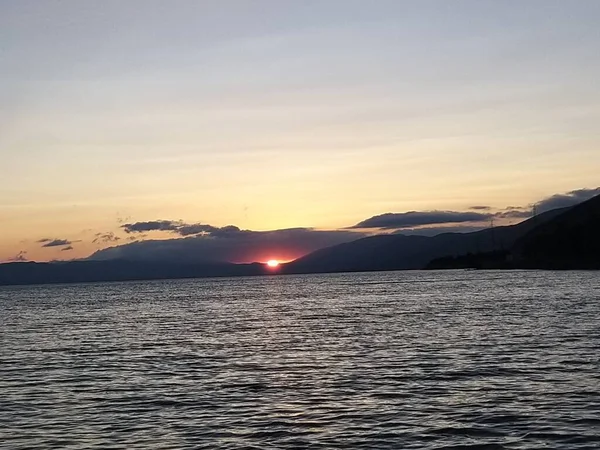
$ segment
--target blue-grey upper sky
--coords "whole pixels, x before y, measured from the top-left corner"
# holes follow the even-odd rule
[[[0,219],[7,228],[0,240],[0,259],[45,236],[69,237],[81,256],[94,249],[82,233],[117,231],[117,220],[181,220],[264,230],[298,226],[338,229],[380,214],[424,210],[463,210],[476,203],[499,208],[527,204],[550,195],[599,184],[600,55],[600,2],[595,0],[417,1],[292,1],[17,0],[0,2],[0,155],[3,171],[0,181]]]

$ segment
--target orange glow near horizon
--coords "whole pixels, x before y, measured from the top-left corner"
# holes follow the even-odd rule
[[[281,263],[277,260],[272,259],[268,261],[266,263],[269,268],[277,268],[280,264]]]

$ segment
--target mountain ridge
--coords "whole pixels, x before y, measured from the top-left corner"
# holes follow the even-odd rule
[[[483,267],[488,268],[600,268],[600,195],[575,206],[551,210],[514,225],[497,227],[468,233],[443,233],[433,236],[393,234],[375,235],[318,250],[289,263],[283,264],[275,272],[262,263],[240,264],[217,262],[200,263],[143,261],[116,259],[103,261],[87,260],[48,263],[20,262],[0,264],[0,285],[67,283],[215,277],[254,276],[258,275],[399,270],[433,268]]]
[[[449,255],[459,255],[469,253],[478,253],[510,248],[517,239],[539,225],[569,210],[569,207],[551,210],[514,225],[497,227],[468,233],[444,233],[433,236],[426,236],[395,234],[377,235],[318,250],[302,257],[286,265],[285,269],[286,273],[304,273],[321,272],[422,269],[433,259]]]
[[[518,238],[510,248],[503,251],[497,251],[465,254],[455,257],[447,255],[433,260],[425,267],[431,269],[466,268],[490,268],[509,269],[514,268],[537,269],[560,269],[564,270],[587,269],[600,269],[600,195],[570,208],[566,211],[548,220],[541,223]]]

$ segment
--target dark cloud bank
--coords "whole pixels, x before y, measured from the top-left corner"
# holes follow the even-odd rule
[[[190,224],[180,221],[157,220],[144,222],[128,223],[121,226],[124,231],[129,234],[134,233],[140,233],[154,231],[160,231],[171,232],[182,236],[207,235],[225,237],[229,237],[237,235],[240,233],[250,233],[250,231],[241,231],[238,227],[231,225],[223,227],[216,227],[206,224],[198,223]]]
[[[347,229],[327,231],[308,228],[298,228],[267,231],[257,231],[243,230],[233,225],[218,227],[207,224],[167,220],[158,220],[126,223],[119,226],[132,240],[151,232],[169,233],[175,238],[160,240],[140,240],[101,250],[89,257],[96,260],[117,259],[159,261],[202,262],[216,261],[241,262],[264,261],[270,258],[293,259],[318,249],[358,239],[367,235],[365,231],[374,229],[388,233],[417,234],[429,236],[450,232],[472,232],[487,227],[494,219],[526,219],[532,216],[532,204],[525,207],[510,207],[498,212],[490,212],[491,207],[479,205],[470,207],[470,211],[413,211],[401,213],[387,213],[371,217]],[[575,190],[567,193],[554,195],[536,203],[537,211],[541,212],[574,205],[600,194],[600,188]],[[98,233],[94,243],[118,242],[119,238],[112,233]],[[46,246],[66,246],[72,243],[66,240],[48,240],[43,240]]]
[[[532,211],[518,208],[508,208],[503,211],[491,213],[449,211],[411,211],[403,213],[387,213],[374,216],[359,223],[349,228],[360,229],[368,229],[375,228],[380,229],[395,230],[410,229],[414,227],[433,225],[437,225],[488,222],[494,219],[525,219],[532,216]],[[461,231],[465,232],[472,229],[472,226],[465,226],[460,228],[454,227],[456,231]],[[476,209],[481,210],[488,207],[475,207]]]
[[[485,221],[489,219],[490,215],[481,213],[473,212],[439,211],[411,211],[403,213],[387,213],[375,216],[358,223],[350,228],[364,229],[375,228],[396,230],[398,229],[426,225]]]

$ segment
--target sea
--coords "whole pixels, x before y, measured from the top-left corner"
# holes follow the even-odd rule
[[[408,271],[396,272],[277,276],[10,287],[0,287],[0,449],[549,449],[600,449],[600,272],[499,271]]]

